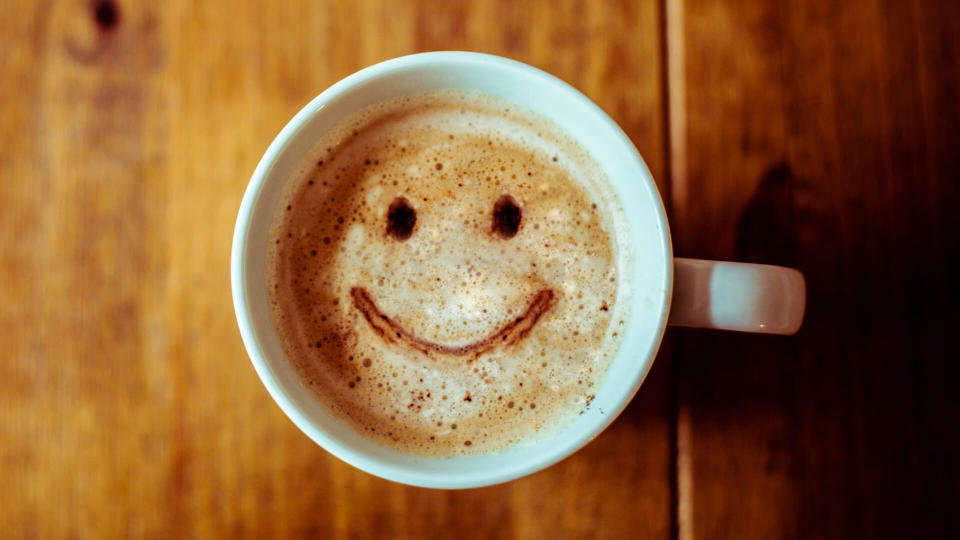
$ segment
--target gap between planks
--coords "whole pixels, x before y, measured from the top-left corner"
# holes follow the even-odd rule
[[[665,116],[666,189],[664,195],[666,207],[671,220],[671,228],[677,230],[677,225],[684,222],[687,206],[688,182],[686,164],[686,109],[684,43],[684,0],[663,0],[661,6],[663,37],[662,47],[663,89]],[[672,532],[676,540],[692,540],[694,523],[693,478],[691,451],[692,437],[689,410],[680,391],[679,370],[674,364],[671,368],[671,394],[674,426],[671,431],[674,438],[671,445],[674,451],[672,476],[674,501]]]

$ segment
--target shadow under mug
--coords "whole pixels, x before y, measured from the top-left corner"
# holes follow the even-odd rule
[[[667,324],[787,335],[796,332],[803,318],[806,291],[803,276],[796,270],[773,266],[673,258],[667,218],[656,185],[637,150],[617,124],[583,94],[549,74],[519,62],[485,54],[461,52],[431,52],[392,59],[356,72],[325,90],[294,116],[270,145],[253,174],[241,204],[233,240],[231,264],[233,299],[242,339],[258,375],[277,404],[302,431],[331,454],[364,471],[397,482],[433,488],[470,488],[500,483],[536,472],[572,454],[602,432],[625,408],[649,372]],[[301,381],[295,369],[286,358],[271,319],[265,271],[270,228],[284,188],[323,133],[340,120],[363,107],[395,97],[448,89],[485,92],[549,118],[588,151],[604,171],[624,212],[614,226],[629,243],[632,256],[618,255],[620,281],[613,319],[623,318],[623,340],[591,405],[567,427],[549,438],[488,454],[448,458],[432,458],[403,453],[374,443],[330,412]]]

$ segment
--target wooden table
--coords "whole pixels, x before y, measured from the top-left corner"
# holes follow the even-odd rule
[[[433,2],[410,0],[286,2],[123,2],[67,0],[3,4],[0,11],[0,426],[0,529],[4,537],[272,537],[312,535],[333,538],[765,538],[956,537],[960,534],[957,395],[960,199],[960,3],[953,1],[784,2],[715,0]],[[671,329],[652,374],[626,412],[596,441],[559,465],[508,485],[452,493],[395,485],[352,469],[313,445],[275,406],[249,366],[233,317],[228,271],[231,234],[241,195],[255,164],[280,127],[317,92],[358,68],[398,55],[436,49],[476,50],[509,56],[552,72],[586,93],[620,123],[647,160],[669,206],[677,255],[793,265],[808,276],[809,306],[805,327],[792,338]]]

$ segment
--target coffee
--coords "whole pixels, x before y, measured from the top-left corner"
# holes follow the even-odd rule
[[[617,240],[614,215],[622,214],[597,163],[553,123],[488,95],[449,91],[396,99],[364,109],[331,129],[290,184],[274,221],[267,270],[273,320],[286,353],[307,386],[331,410],[371,439],[405,452],[435,456],[487,453],[544,437],[565,426],[590,404],[620,343],[621,314],[612,319],[620,291],[617,261],[624,242]]]

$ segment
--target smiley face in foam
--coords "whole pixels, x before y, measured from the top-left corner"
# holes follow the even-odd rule
[[[551,307],[555,295],[551,289],[542,289],[537,293],[523,312],[505,323],[500,329],[487,336],[462,345],[450,345],[429,341],[409,332],[381,311],[365,288],[356,285],[350,292],[355,307],[362,313],[369,324],[386,340],[399,343],[418,350],[425,354],[436,353],[461,356],[468,355],[476,358],[492,348],[510,346],[526,336],[544,313]],[[518,233],[522,218],[522,212],[516,201],[509,195],[502,195],[494,205],[491,231],[505,239],[512,238]],[[405,241],[410,238],[416,225],[416,212],[405,197],[397,197],[387,211],[387,235],[398,241]]]
[[[276,221],[267,271],[275,324],[290,360],[320,400],[363,432],[384,444],[417,454],[446,455],[494,451],[550,432],[575,416],[592,397],[619,342],[612,315],[618,292],[615,239],[608,224],[616,207],[593,160],[554,125],[488,96],[448,92],[383,103],[341,123],[319,146],[317,156],[294,182]]]

